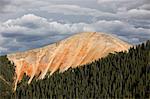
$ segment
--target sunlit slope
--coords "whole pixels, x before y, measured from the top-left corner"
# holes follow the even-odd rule
[[[123,51],[129,49],[130,46],[131,48],[131,45],[111,35],[105,34],[107,33],[87,32],[85,33],[80,33],[72,36],[66,39],[56,43],[40,48],[27,51],[23,52],[13,53],[15,54],[10,54],[7,56],[10,61],[14,62],[14,63],[16,66],[16,83],[21,80],[24,74],[24,73],[30,77],[29,81],[27,82],[29,83],[31,82],[34,76],[36,76],[40,79],[44,78],[46,74],[46,73],[50,71],[51,76],[55,71],[60,70],[58,71],[63,72],[66,70],[71,67],[74,68],[83,64],[85,64],[97,59],[103,57],[107,56],[109,53]]]

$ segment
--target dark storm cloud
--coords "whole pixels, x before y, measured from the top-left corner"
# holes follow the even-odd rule
[[[2,31],[1,36],[7,38],[12,38],[26,36],[24,34],[20,34],[20,32],[16,33],[18,32],[3,32]]]
[[[11,2],[11,0],[0,0],[0,13],[3,13],[6,6],[10,4]]]

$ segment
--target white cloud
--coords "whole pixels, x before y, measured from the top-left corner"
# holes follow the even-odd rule
[[[19,50],[24,50],[33,48],[47,44],[57,41],[66,37],[70,34],[86,31],[93,31],[110,33],[115,34],[121,37],[126,39],[128,41],[135,43],[142,41],[144,37],[144,39],[150,39],[150,29],[138,28],[137,28],[130,24],[122,21],[116,20],[108,21],[104,20],[100,20],[92,23],[60,23],[56,21],[49,20],[45,18],[32,14],[28,14],[16,19],[11,19],[5,22],[1,23],[0,24],[0,43],[1,49],[0,47],[1,52],[6,53],[13,52]]]
[[[146,10],[138,9],[131,9],[133,10],[129,10],[127,13],[128,16],[132,18],[145,19],[150,19],[150,11]]]
[[[141,9],[150,10],[150,4],[143,4],[143,5],[139,7]]]
[[[127,1],[125,0],[97,0],[97,1],[99,4],[104,3],[117,2]]]
[[[105,12],[102,12],[96,9],[89,8],[83,7],[76,5],[63,5],[65,4],[61,5],[53,5],[55,4],[44,7],[40,7],[40,10],[49,12],[50,13],[60,13],[66,15],[84,15],[88,16],[88,15],[97,17],[100,16],[113,16],[113,14]]]
[[[97,0],[98,4],[99,4],[101,9],[103,9],[105,6],[106,11],[116,13],[119,11],[119,12],[122,11],[127,11],[133,9],[137,9],[142,8],[140,7],[146,4],[149,5],[150,4],[149,0]]]

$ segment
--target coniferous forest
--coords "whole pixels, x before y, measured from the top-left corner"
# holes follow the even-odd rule
[[[7,97],[8,95],[9,97],[12,92],[14,79],[15,69],[13,64],[11,64],[11,63],[7,58],[6,56],[0,56],[0,99],[2,98],[2,99]]]
[[[93,62],[79,67],[74,69],[70,69],[63,73],[56,72],[51,76],[47,75],[43,80],[38,80],[34,79],[30,85],[27,84],[27,79],[29,79],[28,77],[24,76],[24,78],[20,84],[19,82],[16,92],[12,93],[11,90],[12,87],[10,87],[4,82],[0,79],[0,90],[1,98],[3,95],[3,97],[11,99],[88,99],[113,98],[139,98],[143,99],[150,98],[150,41],[146,41],[148,42],[138,45],[135,47],[130,48],[128,52],[117,52],[114,54],[109,54],[107,57],[99,59]],[[2,56],[1,58],[0,56],[0,69],[1,71],[0,76],[2,75],[7,81],[12,82],[12,78],[14,71],[13,67],[7,59],[6,56]],[[8,69],[10,70],[12,71],[8,71]]]

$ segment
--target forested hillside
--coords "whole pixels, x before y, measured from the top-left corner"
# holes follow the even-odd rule
[[[124,97],[131,98],[140,98],[144,99],[146,98],[150,98],[150,41],[147,41],[147,42],[132,48],[130,48],[128,52],[121,52],[113,54],[110,54],[106,57],[95,61],[89,64],[84,65],[75,69],[71,69],[71,68],[67,71],[63,73],[59,73],[57,72],[53,74],[53,75],[49,77],[47,73],[47,76],[42,80],[38,80],[34,79],[30,85],[27,84],[27,80],[25,80],[29,78],[25,76],[24,77],[23,81],[19,84],[17,89],[15,93],[8,95],[10,98],[15,99],[13,98],[20,99],[64,99],[62,98],[69,99],[86,99],[93,98],[91,99],[100,98],[126,98]],[[4,62],[0,60],[1,65]]]
[[[129,52],[120,52],[115,54],[111,54],[106,57],[107,58],[100,59],[89,64],[79,67],[75,69],[70,69],[67,71],[61,74],[57,72],[53,75],[49,77],[47,76],[45,79],[37,81],[35,80],[29,85],[28,85],[23,82],[20,85],[17,90],[12,97],[16,97],[20,99],[22,98],[25,99],[34,98],[38,99],[45,98],[55,99],[55,98],[59,99],[64,98],[70,99],[75,98],[80,99],[99,98],[110,97],[119,98],[128,97],[137,98],[135,97],[144,98],[148,98],[150,94],[150,61],[150,41],[147,41],[147,43],[139,45],[133,48],[129,48]]]
[[[7,58],[6,56],[0,56],[0,98],[3,98],[1,99],[6,98],[8,97],[6,96],[9,96],[13,90],[13,83],[14,79],[15,69],[14,65],[12,64],[11,63]]]

